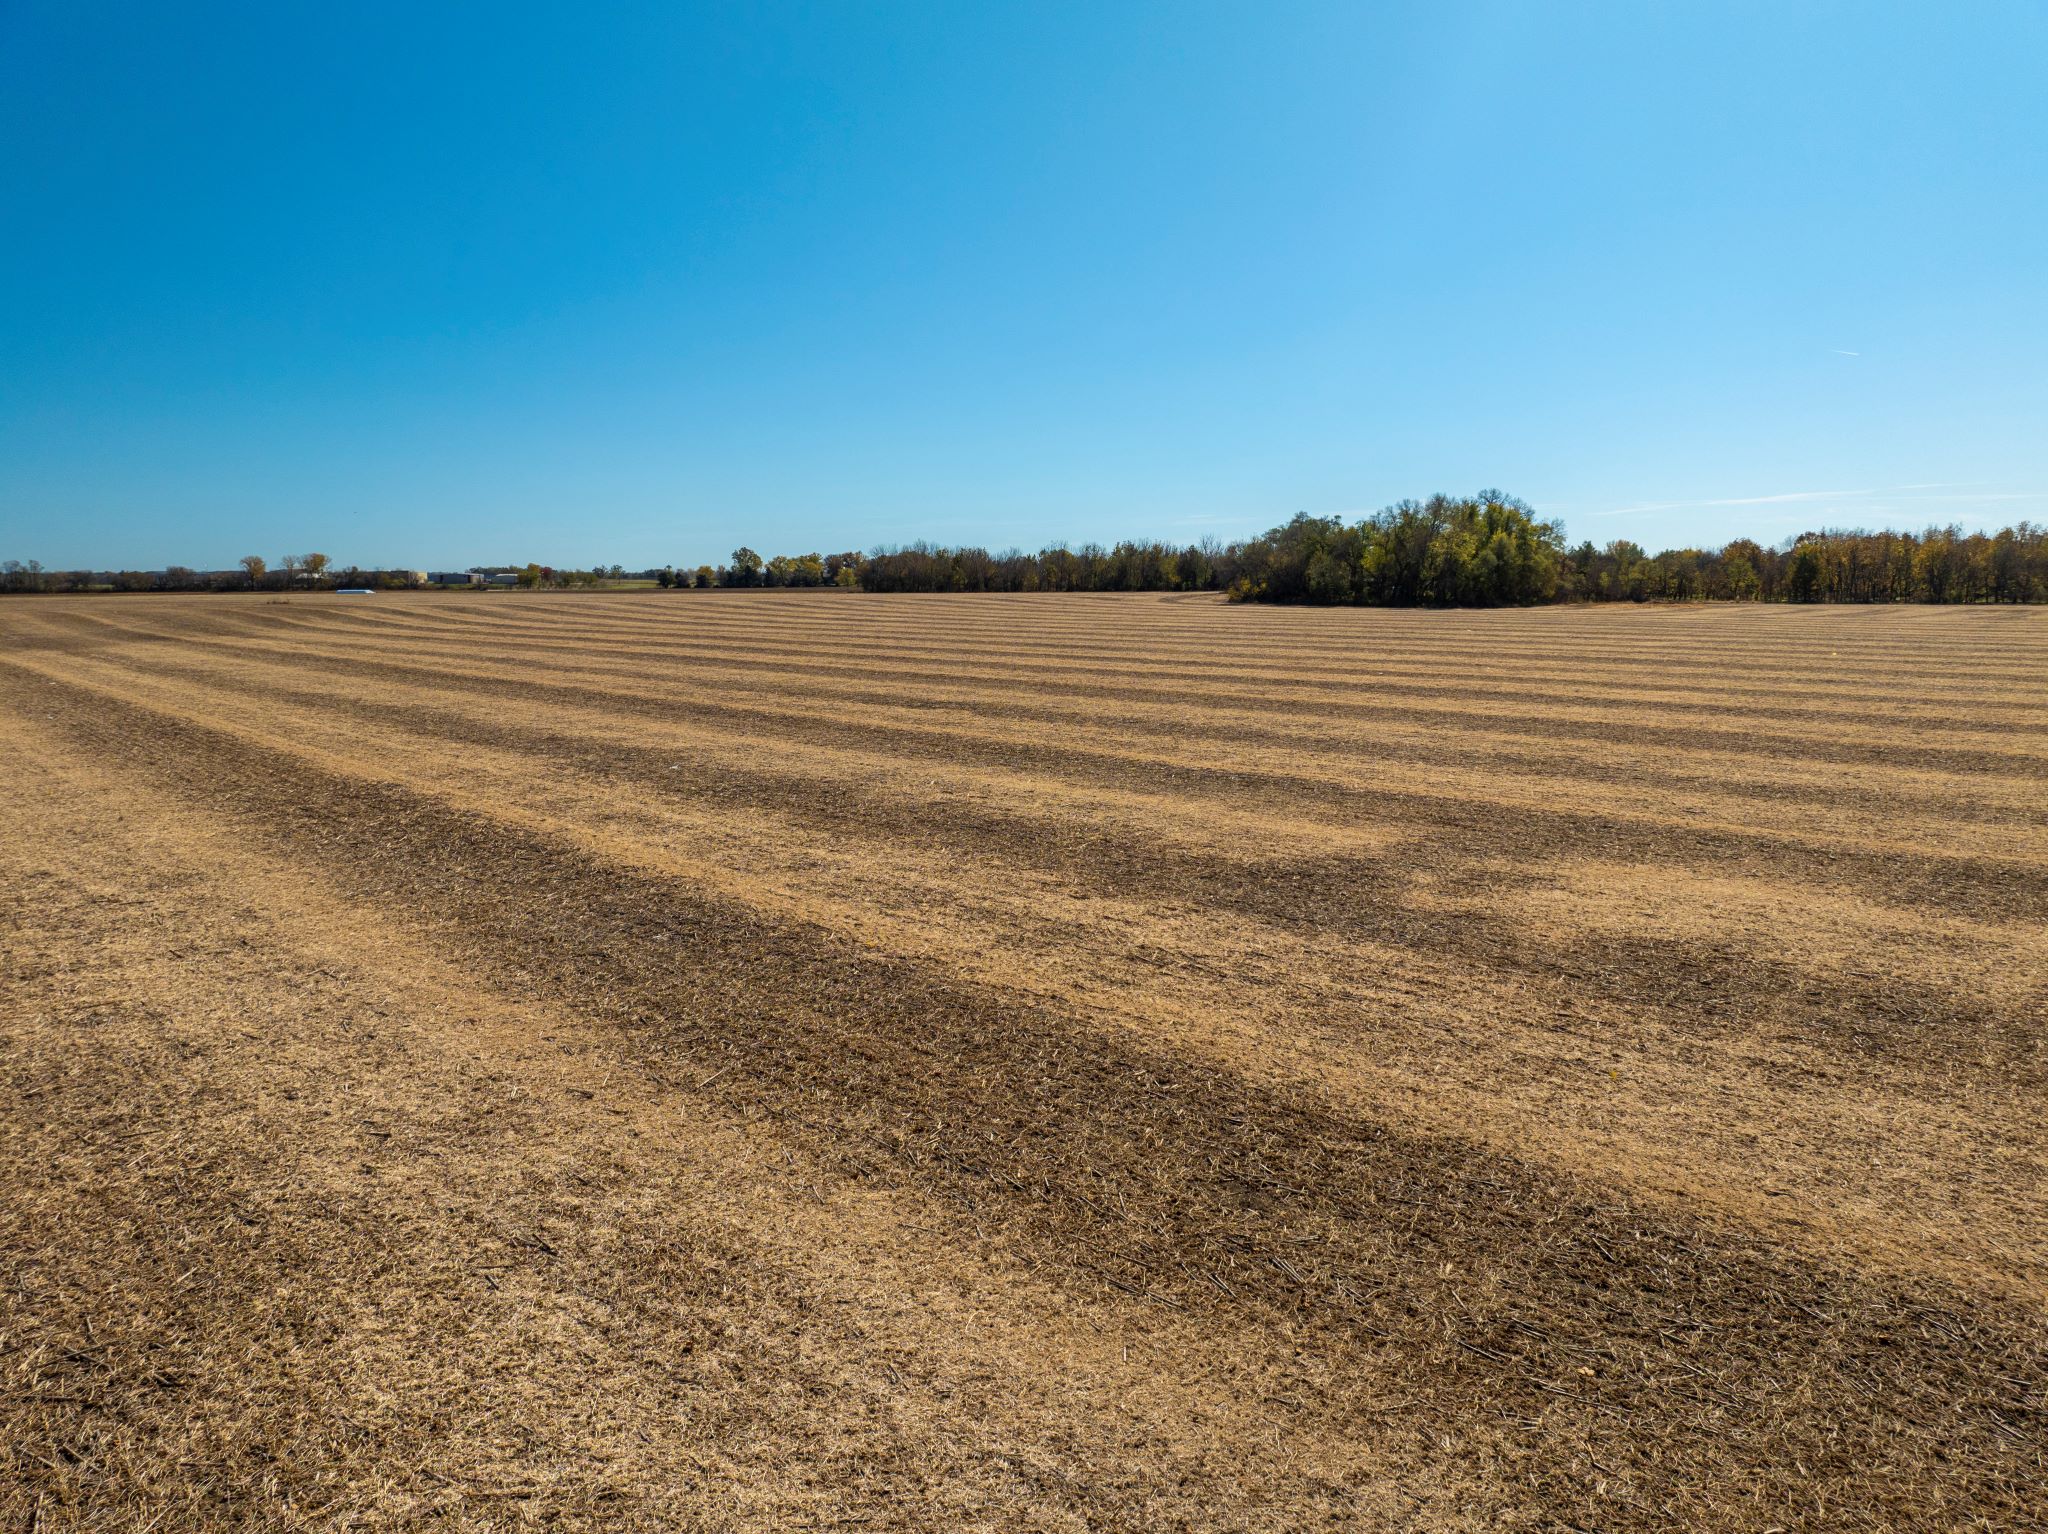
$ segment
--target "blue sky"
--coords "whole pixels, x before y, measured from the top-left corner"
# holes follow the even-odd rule
[[[1303,511],[1351,514],[1433,490],[1510,489],[1583,536],[1664,546],[1836,526],[2048,520],[2048,10],[2039,4],[1209,4],[425,5],[7,4],[0,21],[0,554],[62,566],[201,564],[313,547],[361,564],[701,562],[744,542],[769,553],[923,538],[1003,546],[1123,536],[1236,537]]]

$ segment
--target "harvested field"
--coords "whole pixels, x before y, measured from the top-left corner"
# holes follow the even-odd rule
[[[0,1143],[0,1529],[264,1528],[2013,1530],[2048,1523],[2048,611],[1969,608],[1618,608],[1449,613],[1232,608],[1208,597],[909,597],[772,593],[17,600],[0,605],[4,1138]]]

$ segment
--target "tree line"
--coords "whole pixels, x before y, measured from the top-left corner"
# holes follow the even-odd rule
[[[1036,553],[916,544],[861,554],[783,556],[765,561],[750,548],[735,550],[729,565],[659,571],[661,585],[679,587],[842,586],[874,592],[1220,591],[1239,601],[1336,605],[1501,606],[1573,601],[1734,600],[1785,602],[2048,602],[2048,529],[2024,523],[1987,535],[1949,527],[1914,533],[1829,530],[1807,533],[1773,548],[1742,538],[1715,549],[1682,548],[1652,554],[1630,540],[1568,545],[1562,526],[1497,490],[1470,497],[1404,501],[1356,522],[1300,515],[1256,538],[1233,544],[1141,542],[1048,547]]]
[[[50,570],[35,561],[8,560],[0,564],[0,591],[18,592],[149,591],[212,591],[266,589],[306,589],[342,583],[339,577],[367,574],[352,567],[341,571],[333,570],[327,553],[282,554],[275,569],[260,555],[244,555],[231,570],[200,570],[176,564],[155,570]]]
[[[680,587],[786,587],[831,586],[877,592],[986,592],[1223,590],[1230,568],[1227,549],[1214,543],[1182,548],[1164,544],[1123,542],[1110,549],[1092,544],[1073,550],[1055,546],[1030,555],[1015,550],[993,553],[979,547],[943,548],[923,542],[866,553],[810,554],[764,559],[750,548],[735,549],[730,564],[658,571],[659,585]]]
[[[408,589],[431,584],[427,572],[413,569],[336,566],[325,553],[280,556],[276,566],[257,554],[243,556],[232,569],[203,570],[177,565],[154,570],[116,570],[48,569],[36,560],[0,562],[0,592],[192,592],[328,590],[353,588]],[[501,578],[504,584],[547,589],[595,588],[607,582],[655,578],[656,571],[628,572],[616,563],[575,570],[529,562],[525,565],[472,566],[464,573]]]
[[[670,566],[630,574],[615,564],[571,571],[538,564],[469,568],[524,587],[589,587],[622,579],[650,579],[664,589],[839,587],[876,592],[1224,592],[1237,601],[1338,605],[1493,606],[1575,601],[1692,601],[2008,603],[2048,601],[2048,528],[2023,522],[1990,534],[1935,527],[1919,533],[1822,529],[1772,547],[1741,538],[1714,549],[1682,548],[1652,554],[1630,540],[1568,545],[1562,526],[1500,491],[1404,501],[1355,522],[1302,515],[1257,537],[1238,542],[1053,545],[1034,553],[918,543],[873,551],[764,557],[743,546],[724,565]],[[32,561],[0,564],[0,591],[297,589],[420,585],[421,572],[335,568],[324,554],[283,555],[276,570],[252,554],[231,571],[51,572]]]
[[[2011,603],[2048,601],[2048,528],[2023,522],[1991,534],[1933,527],[1921,533],[1821,529],[1770,548],[1746,537],[1713,549],[1683,548],[1652,554],[1627,539],[1568,546],[1560,523],[1541,519],[1523,503],[1496,490],[1474,496],[1402,502],[1355,523],[1301,516],[1239,547],[1230,592],[1238,600],[1375,605],[1495,606],[1570,601],[1738,600],[1809,602]]]
[[[1476,496],[1406,500],[1355,522],[1304,514],[1244,543],[1094,543],[1029,552],[915,544],[871,553],[762,559],[751,549],[733,550],[733,564],[676,573],[675,586],[855,586],[867,592],[1225,592],[1240,602],[1307,602],[1369,606],[1521,606],[1554,602],[2048,602],[2048,529],[2023,522],[1995,532],[1967,532],[1953,525],[1919,532],[1809,531],[1775,548],[1742,538],[1715,549],[1670,549],[1654,554],[1627,539],[1569,546],[1562,523],[1545,520],[1515,498],[1489,488]]]

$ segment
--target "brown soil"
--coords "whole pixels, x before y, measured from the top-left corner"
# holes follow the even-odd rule
[[[1970,609],[1664,609],[1445,614],[1241,610],[1204,598],[884,598],[829,593],[28,599],[0,605],[0,1092],[0,1529],[2041,1529],[2048,1432],[2048,613]]]

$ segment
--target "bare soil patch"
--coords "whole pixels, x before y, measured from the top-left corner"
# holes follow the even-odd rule
[[[2048,821],[2048,615],[1967,609],[1667,609],[1434,614],[1238,609],[1207,600],[649,593],[612,597],[21,600],[0,608],[1,792],[17,834],[0,851],[0,1075],[10,1131],[0,1152],[0,1526],[45,1528],[2036,1528],[2048,1443]]]

